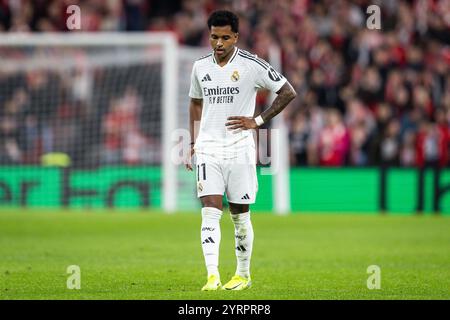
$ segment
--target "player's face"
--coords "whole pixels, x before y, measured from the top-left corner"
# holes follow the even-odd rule
[[[211,26],[210,35],[210,43],[218,59],[222,60],[229,56],[233,51],[238,38],[238,33],[233,32],[230,25],[225,26]]]

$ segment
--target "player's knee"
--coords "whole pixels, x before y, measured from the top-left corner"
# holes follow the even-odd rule
[[[249,205],[247,204],[237,204],[229,203],[230,211],[233,214],[237,214],[244,213],[249,211]]]
[[[220,210],[222,210],[222,203],[221,198],[217,197],[206,196],[201,198],[202,207],[204,208],[207,207],[211,207],[216,208]]]

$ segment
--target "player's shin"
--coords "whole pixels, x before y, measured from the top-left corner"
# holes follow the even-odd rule
[[[219,256],[219,250],[221,237],[220,224],[220,220],[222,215],[222,211],[216,208],[210,207],[202,208],[202,218],[201,235],[202,247],[206,266],[208,274],[208,278],[211,275],[215,275],[219,276],[218,266]]]
[[[250,263],[253,244],[254,234],[252,224],[250,218],[250,212],[245,213],[237,214],[231,214],[231,218],[234,224],[235,228],[235,249],[237,261],[237,265],[236,274],[245,278],[250,278]]]

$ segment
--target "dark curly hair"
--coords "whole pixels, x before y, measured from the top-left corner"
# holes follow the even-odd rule
[[[212,26],[225,26],[230,25],[233,32],[238,33],[239,25],[239,19],[236,14],[232,12],[224,10],[218,10],[220,11],[215,11],[209,16],[208,21],[208,27],[210,31]]]

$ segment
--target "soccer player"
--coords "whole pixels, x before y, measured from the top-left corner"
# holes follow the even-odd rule
[[[242,290],[251,287],[250,264],[254,235],[250,216],[249,205],[255,202],[258,184],[256,173],[256,150],[252,131],[271,119],[283,110],[291,100],[295,98],[296,93],[285,77],[276,71],[265,61],[252,54],[237,47],[239,21],[237,16],[229,11],[214,11],[208,19],[209,39],[213,52],[197,60],[194,64],[191,76],[190,99],[190,114],[191,152],[185,164],[188,170],[193,170],[191,159],[195,152],[196,166],[197,192],[202,204],[201,242],[207,271],[207,282],[201,290],[206,291],[217,290],[222,287],[218,267],[220,242],[221,238],[220,221],[222,214],[222,200],[225,192],[228,201],[235,232],[235,251],[237,259],[237,268],[234,277],[221,289],[230,290]],[[277,92],[277,96],[270,107],[254,118],[256,94],[261,87]],[[193,129],[199,120],[200,124],[197,138]]]

